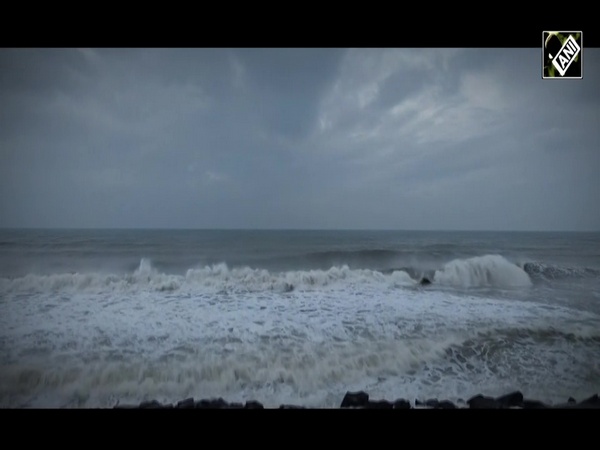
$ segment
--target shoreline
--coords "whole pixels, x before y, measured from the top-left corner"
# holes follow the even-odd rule
[[[497,397],[492,397],[478,394],[465,401],[460,401],[455,403],[448,400],[440,400],[436,398],[423,400],[416,399],[412,402],[403,398],[393,400],[381,399],[372,400],[365,391],[351,392],[347,391],[338,408],[315,408],[292,404],[282,404],[278,407],[266,407],[260,402],[256,400],[249,400],[244,403],[228,402],[221,397],[196,400],[192,397],[180,400],[175,403],[161,403],[156,400],[144,401],[138,404],[116,404],[111,409],[406,409],[544,409],[600,409],[600,397],[596,394],[577,402],[572,396],[563,403],[551,405],[535,399],[525,398],[519,390]]]

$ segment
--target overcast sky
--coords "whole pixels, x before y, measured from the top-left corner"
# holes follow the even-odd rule
[[[221,49],[0,49],[0,227],[289,228],[322,228],[516,230],[600,230],[600,48],[583,48],[583,80],[542,80],[541,48],[479,49]]]

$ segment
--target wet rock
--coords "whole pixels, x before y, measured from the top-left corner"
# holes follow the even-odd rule
[[[495,399],[491,397],[484,396],[479,394],[467,400],[467,403],[471,409],[499,409],[500,407],[499,403]]]
[[[566,403],[558,404],[553,406],[552,408],[557,409],[600,409],[600,401],[597,394],[595,395],[578,403],[577,404],[576,400],[570,396]]]
[[[572,397],[569,397],[569,398],[566,403],[562,403],[558,404],[552,406],[552,408],[557,409],[572,409],[577,408],[577,404],[576,400]]]
[[[457,406],[453,403],[448,400],[443,400],[439,402],[437,406],[438,409],[457,409]]]
[[[371,400],[366,403],[365,408],[370,409],[393,409],[394,405],[390,402],[386,400]]]
[[[438,399],[429,399],[425,401],[425,405],[428,407],[433,408],[437,408],[439,404],[439,403]]]
[[[411,409],[411,405],[409,401],[405,399],[398,399],[394,401],[393,406],[394,409]]]
[[[600,400],[598,396],[598,394],[596,394],[584,400],[577,404],[577,407],[584,408],[600,408]]]
[[[523,399],[523,395],[520,391],[516,391],[496,398],[496,402],[500,405],[501,408],[522,407],[524,398]]]
[[[202,399],[195,403],[195,409],[221,409],[226,408],[230,405],[222,398],[218,398],[216,399]]]
[[[244,408],[244,404],[240,403],[237,403],[233,402],[228,404],[228,409],[242,409]]]
[[[249,401],[248,400],[245,404],[245,409],[264,409],[264,408],[263,404],[257,401],[253,400]]]
[[[541,401],[529,399],[524,399],[523,402],[522,407],[525,409],[545,409],[549,408],[549,406]]]
[[[178,402],[176,405],[176,408],[181,409],[192,409],[195,407],[195,403],[193,398],[188,398]]]
[[[162,404],[156,400],[152,400],[148,401],[145,401],[141,403],[140,402],[139,408],[142,409],[158,409],[163,408]]]
[[[600,399],[597,393],[578,403],[571,396],[566,403],[552,405],[533,399],[525,399],[520,391],[515,391],[495,398],[479,394],[472,397],[468,400],[459,399],[457,404],[450,401],[433,398],[422,401],[415,399],[415,408],[440,409],[506,409],[510,408],[531,409],[565,408],[570,409],[600,409]],[[245,404],[239,403],[229,403],[221,397],[217,398],[204,399],[196,401],[191,397],[179,401],[174,404],[169,403],[163,404],[156,400],[144,401],[137,405],[133,404],[116,404],[113,409],[189,409],[193,408],[204,409],[265,409],[262,403],[255,400],[246,401]],[[392,401],[384,399],[369,400],[369,394],[363,391],[347,391],[339,408],[375,409],[412,409],[411,403],[403,397]],[[292,404],[281,404],[278,409],[307,409],[307,406]]]
[[[139,407],[139,405],[129,404],[120,404],[118,403],[112,408],[117,409],[138,409]]]
[[[352,392],[348,391],[345,395],[343,399],[340,408],[354,407],[365,407],[369,400],[369,396],[365,391]]]

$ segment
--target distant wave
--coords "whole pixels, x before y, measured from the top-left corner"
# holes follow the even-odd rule
[[[357,250],[333,250],[314,252],[303,254],[300,258],[311,267],[316,266],[326,266],[326,267],[347,265],[353,268],[368,268],[376,270],[389,270],[399,266],[405,266],[409,268],[408,264],[412,263],[416,260],[439,261],[449,258],[458,256],[455,246],[443,246],[439,245],[428,249],[426,253],[421,250],[394,250],[373,248]]]
[[[352,263],[370,265],[374,263],[382,263],[403,255],[403,252],[384,249],[365,249],[363,250],[348,250],[312,252],[305,255],[304,258],[310,261],[329,263],[338,263],[342,262],[346,264]]]
[[[276,271],[247,267],[230,267],[225,263],[214,264],[199,268],[190,268],[183,275],[169,274],[157,270],[149,259],[143,258],[133,272],[120,275],[100,273],[68,273],[45,275],[28,275],[15,279],[0,278],[0,292],[56,292],[67,291],[116,292],[142,290],[161,291],[186,290],[192,292],[256,292],[265,291],[288,292],[296,290],[311,290],[329,288],[359,288],[370,285],[384,287],[417,287],[424,276],[436,285],[468,288],[475,287],[490,287],[505,288],[530,286],[532,282],[528,273],[522,268],[499,255],[486,255],[477,257],[452,260],[438,269],[424,270],[413,267],[381,270],[365,269],[352,269],[347,265],[336,265],[327,269]]]
[[[593,278],[600,277],[600,270],[584,267],[572,267],[548,264],[537,262],[527,262],[519,264],[519,266],[534,279],[551,280],[574,278]]]
[[[215,292],[250,292],[269,291],[289,292],[297,289],[312,290],[341,284],[346,285],[385,284],[389,286],[413,286],[418,283],[405,272],[397,271],[387,274],[367,269],[351,269],[347,266],[336,266],[326,270],[289,271],[277,273],[262,269],[254,269],[249,267],[231,268],[225,263],[187,270],[185,275],[173,275],[160,272],[153,267],[150,260],[143,258],[138,267],[132,274],[120,275],[108,275],[95,273],[87,274],[74,273],[46,275],[42,276],[29,274],[24,277],[12,279],[0,279],[0,292],[81,291],[101,292],[106,291],[124,291],[139,290],[172,291],[183,289],[195,290],[199,288]]]
[[[261,266],[270,270],[302,270],[319,269],[324,270],[334,267],[340,267],[347,266],[351,269],[369,269],[379,271],[384,271],[394,267],[407,266],[406,263],[410,257],[409,253],[397,250],[382,249],[374,248],[367,249],[339,250],[328,250],[282,255],[271,257],[257,259],[253,261],[245,261]]]

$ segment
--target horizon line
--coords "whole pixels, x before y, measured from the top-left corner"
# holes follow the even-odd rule
[[[371,232],[375,231],[388,232],[474,232],[541,233],[599,233],[600,230],[559,230],[507,229],[457,229],[427,228],[423,229],[405,228],[299,228],[291,227],[271,228],[263,227],[259,228],[241,227],[199,227],[195,228],[187,227],[73,227],[31,226],[17,227],[0,227],[0,231],[14,230],[79,231],[98,231],[102,230],[109,231],[215,231],[342,231],[358,231]]]

